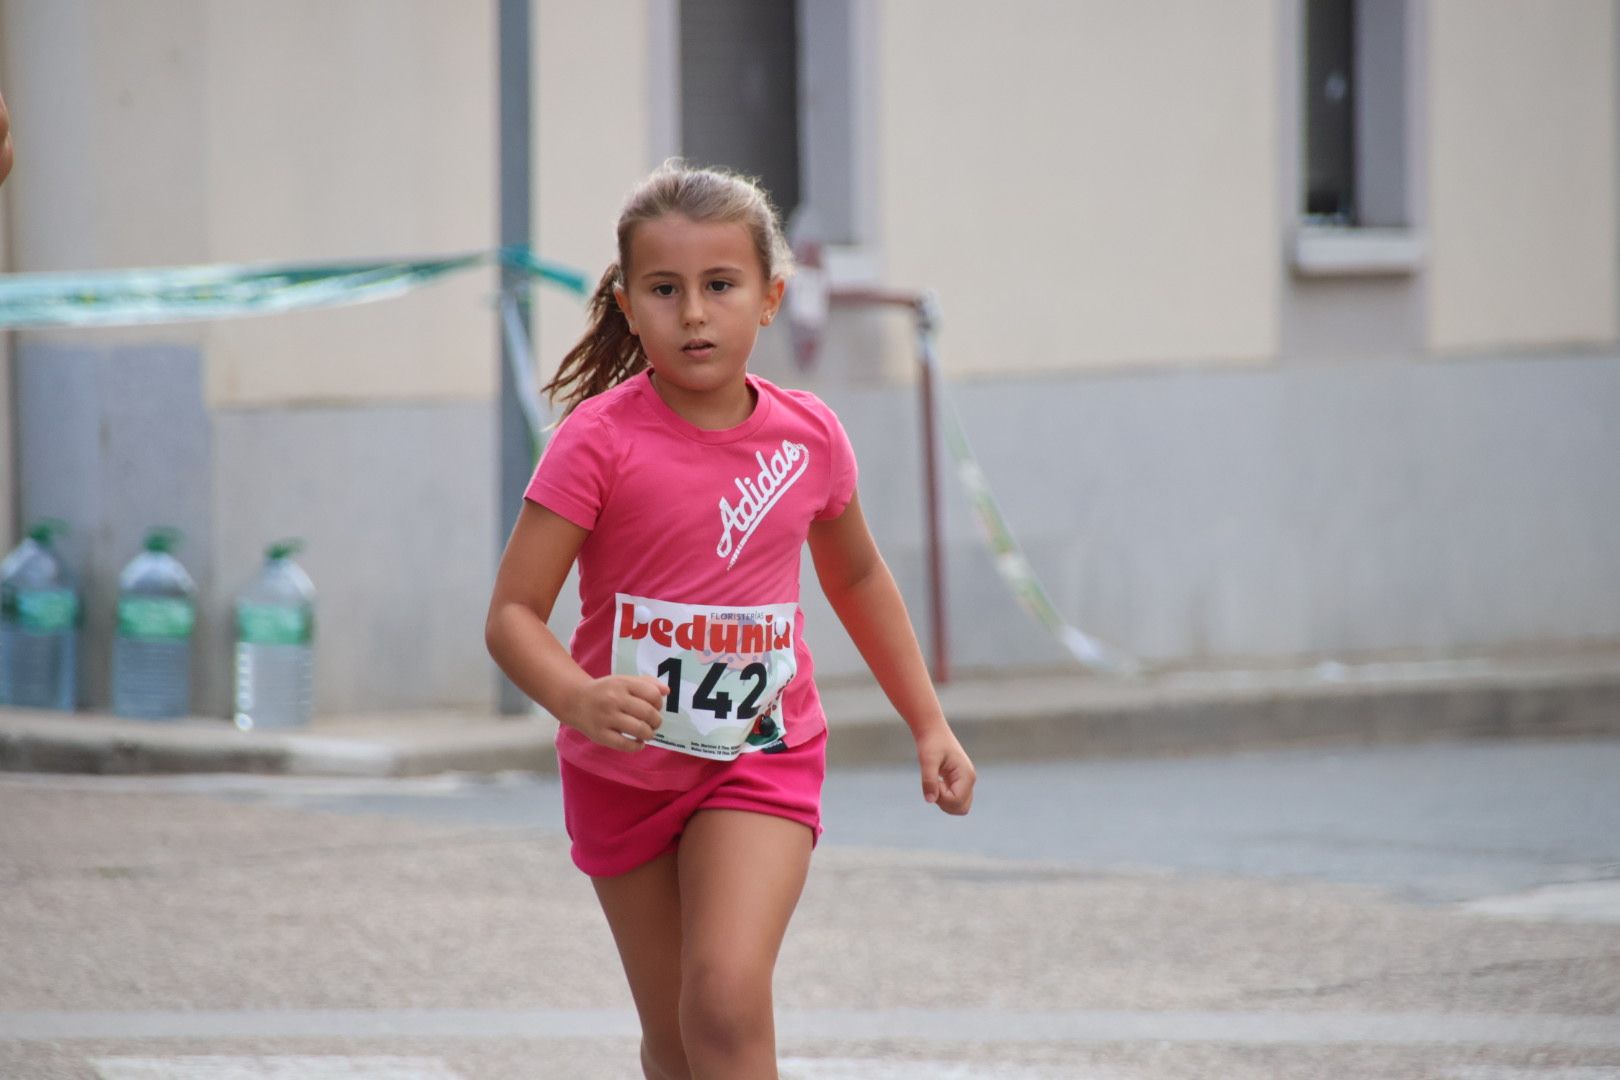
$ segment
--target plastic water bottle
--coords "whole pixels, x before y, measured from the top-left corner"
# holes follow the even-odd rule
[[[283,540],[268,547],[266,562],[256,580],[236,600],[235,702],[234,723],[240,730],[307,726],[313,713],[314,588],[306,573],[290,558],[302,545],[296,540]]]
[[[172,553],[181,536],[175,529],[154,528],[147,533],[143,550],[121,571],[112,667],[112,708],[120,716],[148,719],[165,719],[186,716],[190,710],[190,656],[196,619],[193,580]]]
[[[66,524],[49,518],[31,525],[27,538],[0,563],[0,705],[72,711],[76,707],[77,637],[82,613],[79,593],[52,545],[53,537],[66,531]]]

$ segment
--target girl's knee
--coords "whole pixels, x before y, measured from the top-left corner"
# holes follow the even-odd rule
[[[696,1058],[731,1058],[763,1043],[774,1043],[773,1019],[770,974],[711,964],[697,964],[684,971],[680,1003],[680,1022],[683,1045]]]
[[[643,1072],[647,1080],[691,1080],[691,1075],[680,1036],[678,1031],[672,1033],[644,1032],[640,1053]]]

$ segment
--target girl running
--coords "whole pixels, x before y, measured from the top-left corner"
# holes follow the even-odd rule
[[[568,409],[539,462],[497,574],[486,630],[488,651],[513,682],[561,722],[557,743],[566,821],[575,864],[591,878],[620,954],[642,1027],[641,1066],[648,1080],[758,1080],[776,1077],[771,975],[821,828],[819,808],[827,733],[798,601],[801,550],[807,539],[822,589],[878,681],[915,736],[924,799],[951,815],[969,812],[975,769],[943,716],[900,595],[859,510],[854,454],[837,416],[811,393],[777,387],[746,368],[758,333],[779,312],[792,262],[779,222],[763,191],[741,176],[669,162],[635,188],[617,220],[618,261],[607,269],[590,304],[590,326],[546,389]],[[578,559],[582,617],[567,650],[546,627],[558,590]]]

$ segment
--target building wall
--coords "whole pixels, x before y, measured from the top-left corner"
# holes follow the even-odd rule
[[[1066,616],[1133,652],[1166,662],[1483,648],[1620,638],[1620,492],[1611,481],[1620,395],[1616,0],[1578,0],[1534,10],[1502,0],[1413,0],[1411,189],[1423,256],[1400,274],[1305,281],[1287,261],[1297,210],[1299,0],[983,3],[978,0],[850,0],[857,217],[865,249],[839,257],[888,284],[937,289],[943,304],[942,354],[962,415],[1013,526]],[[478,273],[360,308],[163,327],[15,335],[16,497],[25,517],[52,512],[77,526],[68,550],[89,592],[87,701],[102,703],[116,574],[151,523],[181,524],[203,596],[198,711],[228,711],[230,603],[271,539],[299,535],[322,601],[318,704],[326,712],[492,703],[494,679],[479,633],[498,546],[496,473],[494,273]],[[10,2],[0,6],[0,82],[19,125],[19,169],[1,194],[13,271],[434,254],[489,247],[497,222],[495,8],[399,0],[245,6],[186,0]],[[534,0],[535,237],[544,255],[596,276],[613,254],[612,222],[626,190],[674,144],[672,0]],[[912,345],[901,315],[838,316],[816,372],[794,367],[780,326],[762,337],[760,370],[819,391],[839,409],[861,456],[864,506],[920,624],[926,616]],[[1064,654],[1006,597],[950,477],[946,483],[953,650],[966,668],[1002,669],[1062,663]],[[583,323],[577,301],[539,289],[536,353],[548,375]],[[811,638],[829,675],[859,672],[860,661],[810,587]]]
[[[897,0],[876,5],[880,252],[888,281],[936,289],[950,321],[949,370],[979,377],[1129,364],[1274,359],[1278,335],[1276,260],[1281,238],[1275,207],[1276,0],[1110,2],[1106,0],[1021,0],[1012,6],[956,0]]]
[[[104,705],[116,577],[150,524],[179,524],[187,535],[182,557],[199,583],[200,628],[193,698],[199,713],[229,715],[230,598],[252,577],[267,541],[298,535],[320,597],[316,706],[327,713],[380,707],[488,704],[494,685],[479,632],[496,549],[492,394],[498,372],[491,273],[481,273],[362,307],[208,323],[18,334],[19,495],[24,517],[53,513],[75,526],[67,551],[88,597],[83,700]],[[269,7],[172,0],[140,5],[70,0],[48,4],[8,4],[2,33],[8,100],[28,130],[44,130],[8,184],[17,271],[441,254],[488,248],[495,233],[494,9],[384,0],[335,5],[309,0]]]
[[[1030,265],[1047,266],[1065,223],[1048,221],[1072,196],[1012,172],[1013,151],[1042,146],[1036,128],[1073,112],[1042,82],[1055,57],[1027,39],[1044,31],[1082,53],[1066,62],[1064,85],[1080,84],[1098,69],[1084,36],[1036,1],[974,24],[974,4],[884,5],[884,138],[911,124],[885,151],[882,260],[892,279],[940,286],[945,303],[941,347],[965,421],[1011,522],[1061,609],[1078,624],[1139,654],[1162,662],[1504,648],[1619,638],[1620,558],[1603,538],[1620,516],[1611,467],[1620,447],[1611,429],[1620,377],[1613,341],[1616,304],[1615,4],[1571,5],[1553,12],[1500,4],[1475,23],[1473,5],[1415,4],[1407,15],[1411,223],[1423,246],[1417,263],[1402,272],[1307,278],[1294,273],[1285,245],[1298,215],[1301,4],[1288,0],[1259,14],[1277,49],[1253,112],[1278,133],[1243,166],[1278,177],[1257,232],[1266,238],[1234,292],[1269,274],[1280,300],[1257,317],[1273,320],[1280,349],[1228,365],[1219,352],[1126,332],[1148,355],[1109,350],[1135,372],[1086,353],[1116,325],[1084,306],[1095,295],[1124,317],[1162,290],[1145,278],[1106,277],[1083,251],[1075,273],[1090,289],[1035,316],[999,320]],[[909,387],[857,389],[826,383],[862,453],[865,506],[920,626],[926,612],[914,399]],[[995,578],[955,486],[947,481],[950,633],[957,662],[972,669],[1063,662],[1063,653],[1010,600]],[[987,340],[1062,326],[1072,347],[1045,372],[981,365]],[[811,622],[824,672],[855,673],[861,662],[822,603],[811,601]],[[1147,180],[1103,203],[1118,221],[1145,220],[1164,195]],[[995,195],[1013,206],[1014,243],[992,215],[925,235]],[[1187,229],[1189,251],[1222,251],[1219,222]],[[969,57],[942,77],[917,72],[936,55]],[[1489,116],[1485,104],[1504,94],[1518,99],[1506,118]],[[892,376],[908,375],[905,337],[897,334]],[[1469,159],[1468,173],[1490,173],[1475,193],[1457,191]],[[1160,39],[1142,26],[1116,53]],[[1167,304],[1169,331],[1196,327]],[[1010,37],[1032,76],[1002,54]],[[1224,67],[1206,79],[1229,88],[1235,79]],[[952,281],[970,282],[983,296],[963,298]],[[963,148],[960,133],[992,132]],[[1457,363],[1426,364],[1433,349]],[[1130,134],[1103,145],[1135,148]]]
[[[1445,354],[1528,345],[1613,344],[1617,335],[1616,190],[1618,90],[1616,79],[1617,6],[1612,0],[1579,0],[1531,8],[1506,0],[1432,0],[1431,107],[1435,137],[1429,144],[1432,234],[1430,348]]]
[[[1620,514],[1613,462],[1620,460],[1620,360],[1613,355],[1540,352],[1459,363],[1414,363],[1407,357],[1244,370],[1215,367],[963,381],[951,389],[966,430],[1008,520],[1061,612],[1075,624],[1145,659],[1181,665],[1407,653],[1452,654],[1620,639],[1620,563],[1612,539]],[[907,387],[825,387],[858,450],[863,508],[925,637],[927,603],[914,396]],[[1064,664],[1067,655],[1011,598],[995,574],[959,485],[948,474],[945,483],[950,646],[958,669],[994,672]],[[807,587],[807,637],[816,651],[818,672],[841,676],[863,671],[861,660],[814,589]]]
[[[1428,279],[1424,243],[1428,221],[1426,148],[1431,132],[1427,95],[1430,75],[1427,54],[1431,29],[1426,3],[1395,0],[1381,6],[1399,13],[1400,45],[1364,62],[1369,70],[1362,82],[1377,81],[1383,98],[1364,104],[1364,112],[1379,113],[1382,131],[1399,127],[1402,138],[1389,138],[1395,161],[1387,154],[1367,164],[1385,192],[1400,191],[1398,198],[1386,194],[1384,212],[1400,221],[1421,252],[1415,260],[1379,273],[1301,273],[1291,248],[1305,229],[1303,210],[1307,150],[1304,100],[1306,65],[1302,47],[1306,26],[1305,0],[1287,0],[1279,4],[1276,31],[1279,80],[1274,99],[1278,136],[1275,166],[1279,180],[1276,212],[1284,228],[1284,248],[1273,261],[1281,295],[1278,364],[1293,365],[1413,357],[1425,352],[1428,315]],[[1393,213],[1390,203],[1401,203],[1404,213]]]
[[[495,684],[480,642],[496,540],[494,395],[499,377],[493,271],[479,269],[381,303],[209,323],[207,383],[214,441],[213,493],[216,609],[255,574],[266,542],[288,534],[307,540],[303,563],[320,592],[317,708],[335,713],[384,708],[488,704]],[[220,262],[425,256],[477,251],[493,244],[497,218],[495,6],[381,1],[336,5],[309,0],[285,6],[204,6],[209,35],[207,220],[212,260]],[[204,699],[215,713],[229,700],[229,630],[205,638]]]
[[[586,272],[592,287],[616,253],[614,235],[617,214],[626,193],[652,166],[651,14],[649,0],[609,0],[585,5],[567,0],[537,0],[534,10],[533,113],[536,128],[533,202],[536,242],[546,257]],[[551,288],[536,292],[538,321],[535,349],[542,371],[549,375],[584,328],[581,303]]]
[[[302,0],[277,5],[196,5],[191,14],[207,28],[207,59],[202,96],[206,110],[204,224],[209,259],[220,262],[398,257],[466,252],[487,247],[495,230],[495,140],[494,4],[446,5],[427,0],[371,0],[337,4]],[[213,323],[209,332],[209,401],[221,407],[387,400],[488,400],[498,375],[488,272],[457,277],[399,300],[326,311]]]

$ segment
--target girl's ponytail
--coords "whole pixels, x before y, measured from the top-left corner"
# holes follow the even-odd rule
[[[585,333],[563,359],[555,375],[542,389],[568,413],[583,400],[607,390],[647,367],[648,361],[638,338],[632,332],[613,294],[620,278],[620,264],[614,263],[607,268],[590,301],[587,311],[589,324]]]

